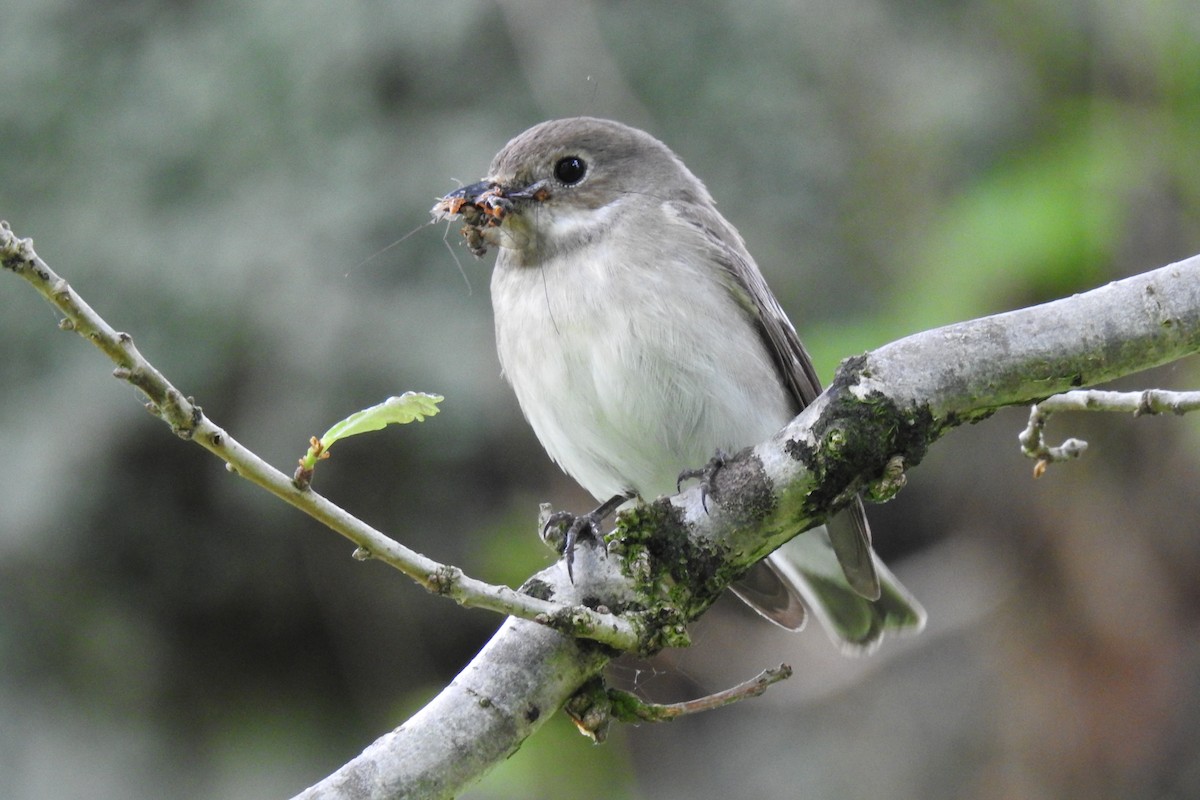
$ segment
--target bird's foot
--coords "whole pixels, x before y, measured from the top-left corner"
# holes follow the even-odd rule
[[[541,538],[557,551],[561,552],[565,558],[569,578],[573,583],[573,562],[575,545],[582,538],[592,538],[598,541],[601,537],[601,523],[632,495],[620,494],[612,497],[590,512],[581,515],[577,515],[567,511],[558,511],[548,514],[541,529]]]
[[[686,469],[680,472],[677,481],[677,491],[679,491],[683,481],[697,478],[701,493],[702,506],[707,514],[708,509],[707,500],[710,494],[713,494],[714,480],[715,476],[726,464],[728,457],[724,451],[718,449],[716,453],[705,466],[694,469]]]

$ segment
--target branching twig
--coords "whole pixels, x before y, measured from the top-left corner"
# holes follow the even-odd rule
[[[755,677],[730,688],[693,700],[669,704],[655,704],[642,701],[630,692],[619,690],[609,690],[614,702],[613,715],[622,722],[646,721],[655,722],[669,721],[685,715],[704,712],[729,705],[747,699],[760,696],[773,684],[791,677],[793,670],[790,665],[782,664],[778,667],[765,670]]]
[[[648,722],[668,722],[685,715],[706,712],[761,695],[773,684],[791,677],[793,673],[792,667],[782,663],[779,667],[765,670],[755,677],[730,688],[692,700],[669,704],[660,704],[643,701],[631,692],[606,687],[601,678],[596,678],[572,697],[563,710],[568,714],[582,733],[598,743],[605,741],[611,720],[629,723]]]
[[[1179,392],[1151,389],[1140,392],[1123,392],[1096,390],[1076,390],[1053,396],[1031,407],[1028,426],[1018,435],[1025,456],[1038,460],[1034,468],[1034,477],[1040,477],[1050,464],[1077,458],[1087,449],[1087,441],[1070,437],[1057,447],[1046,445],[1043,429],[1053,413],[1065,411],[1099,411],[1131,413],[1136,416],[1170,413],[1179,415],[1200,409],[1200,392]]]
[[[377,559],[403,572],[431,592],[444,595],[465,606],[481,608],[546,624],[570,635],[593,639],[623,651],[639,649],[639,632],[627,619],[581,606],[570,606],[523,594],[505,586],[495,586],[467,576],[458,567],[442,564],[398,543],[310,489],[298,489],[291,478],[265,462],[206,417],[192,398],[184,396],[164,375],[140,354],[129,334],[116,331],[35,253],[31,239],[17,239],[6,222],[0,222],[0,265],[23,278],[64,315],[59,328],[73,330],[103,351],[116,365],[114,376],[135,386],[148,398],[147,409],[167,423],[178,436],[195,442],[226,462],[228,469],[313,517],[357,545],[355,557]]]
[[[1028,425],[1019,435],[1022,451],[1027,457],[1036,459],[1033,474],[1035,478],[1042,477],[1049,464],[1076,458],[1084,453],[1088,445],[1086,441],[1074,438],[1068,438],[1060,446],[1051,446],[1046,443],[1044,436],[1044,428],[1051,414],[1042,409],[1038,403],[1031,407]]]

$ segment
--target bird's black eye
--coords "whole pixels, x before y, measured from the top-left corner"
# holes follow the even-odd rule
[[[558,160],[554,167],[554,177],[564,185],[573,185],[583,179],[587,171],[587,163],[578,156],[567,156]]]

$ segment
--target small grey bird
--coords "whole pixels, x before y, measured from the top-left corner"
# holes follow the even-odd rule
[[[486,180],[449,194],[434,210],[444,217],[462,212],[474,253],[498,246],[491,286],[499,360],[525,415],[548,454],[610,511],[623,501],[674,493],[679,475],[722,452],[732,453],[771,437],[819,394],[821,387],[810,359],[735,228],[719,213],[707,189],[666,145],[644,132],[613,121],[583,117],[544,122],[515,137],[494,158]],[[804,626],[806,604],[845,652],[872,650],[886,630],[921,629],[925,612],[873,553],[862,504],[857,501],[824,525],[794,538],[749,572],[733,590],[765,617],[791,630]]]

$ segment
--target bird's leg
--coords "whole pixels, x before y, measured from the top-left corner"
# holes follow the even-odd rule
[[[551,530],[560,530],[565,526],[565,534],[560,552],[565,556],[569,579],[573,582],[573,556],[575,544],[581,537],[590,536],[598,540],[601,535],[600,524],[623,503],[633,497],[633,492],[615,495],[590,512],[579,516],[567,511],[557,511],[550,514],[542,529],[542,538],[557,549],[557,543],[551,541]]]
[[[693,469],[686,469],[680,472],[677,481],[677,491],[679,491],[683,482],[690,479],[697,479],[700,486],[702,505],[707,514],[707,498],[712,493],[714,477],[725,465],[728,458],[727,454],[719,448],[714,455],[705,466]]]

